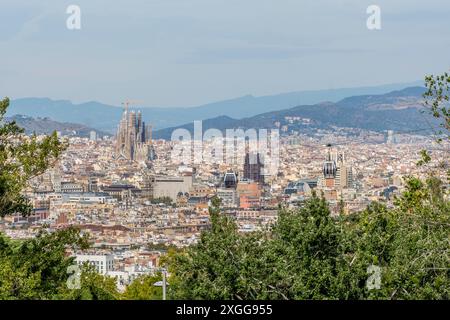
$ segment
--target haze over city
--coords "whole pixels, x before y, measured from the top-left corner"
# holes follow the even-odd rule
[[[195,0],[63,1],[50,1],[2,0],[0,14],[0,49],[2,53],[0,87],[12,98],[35,97],[70,100],[76,103],[94,100],[118,106],[125,98],[140,99],[143,105],[156,107],[180,106],[193,106],[250,94],[257,96],[304,90],[355,87],[422,80],[424,74],[434,73],[446,68],[443,63],[450,54],[450,45],[446,32],[450,27],[450,3],[446,1],[376,1],[381,8],[382,30],[368,30],[366,8],[373,3],[367,0],[315,1],[282,0],[275,7],[270,0]],[[66,29],[66,8],[73,3],[81,8],[81,30]]]
[[[354,310],[359,300],[450,300],[450,70],[450,1],[288,0],[74,0],[52,1],[0,0],[0,306],[3,300],[49,300],[42,310],[63,316],[68,313],[80,319],[87,315],[83,300],[172,300],[124,306],[119,302],[98,305],[103,318],[122,314],[124,319],[143,306],[142,314],[172,316],[253,315],[279,318],[283,311],[297,314],[309,305],[315,317],[337,306],[345,316],[381,312],[380,304],[365,303],[363,313]],[[80,308],[74,304],[60,312],[53,312],[58,300],[78,300]],[[14,303],[14,316],[25,310],[40,311],[37,303],[30,309]],[[351,300],[350,309],[341,308],[342,300]],[[424,309],[430,318],[436,304]],[[339,301],[324,305],[311,300]]]

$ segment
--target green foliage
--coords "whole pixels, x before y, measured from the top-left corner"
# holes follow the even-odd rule
[[[295,212],[287,211],[280,212],[278,221],[273,230],[273,239],[269,245],[272,251],[277,253],[274,257],[274,277],[273,285],[279,292],[283,292],[284,298],[295,299],[320,299],[337,297],[335,273],[340,260],[340,249],[339,245],[341,237],[338,226],[330,216],[329,210],[325,200],[314,195],[311,200],[306,202],[304,207]],[[283,298],[277,295],[273,298]],[[277,256],[283,259],[275,259]]]
[[[420,152],[421,158],[417,163],[418,166],[422,166],[430,162],[431,161],[431,157],[427,150],[421,150]]]
[[[130,285],[127,286],[125,291],[122,296],[122,299],[129,300],[162,300],[162,287],[156,287],[154,284],[159,281],[162,281],[162,277],[160,273],[156,275],[147,275],[139,277],[133,281]]]
[[[79,234],[78,230],[70,228],[52,233],[41,231],[35,238],[23,241],[11,241],[0,234],[0,299],[51,299],[67,279],[67,267],[74,263],[72,258],[66,256],[66,248],[81,249],[87,247],[87,239]],[[36,136],[26,137],[23,129],[17,126],[15,122],[5,122],[4,117],[9,104],[9,98],[0,101],[0,217],[15,213],[29,214],[32,209],[27,198],[22,193],[29,179],[43,173],[58,157],[65,148],[65,144],[59,141],[55,133],[51,135],[40,138]]]
[[[442,135],[446,135],[448,140],[450,137],[450,74],[446,72],[444,74],[435,76],[431,75],[425,77],[425,84],[427,91],[422,95],[425,99],[425,105],[434,117],[441,120],[440,126],[442,129],[435,132],[435,140],[439,143],[441,143],[443,139]],[[417,164],[420,166],[427,164],[431,161],[431,155],[425,150],[421,150],[421,159]],[[450,180],[450,170],[448,166],[448,159],[444,159],[439,166],[439,170],[447,170],[447,180]]]
[[[73,228],[63,230],[52,233],[42,232],[32,239],[21,241],[11,241],[0,234],[0,299],[52,299],[61,287],[65,287],[68,276],[67,268],[74,263],[73,258],[66,256],[66,249],[70,248],[75,249],[85,249],[88,245],[86,236],[81,236],[78,230]]]
[[[41,139],[34,135],[30,137],[24,136],[24,130],[18,126],[14,121],[5,123],[4,118],[10,100],[6,98],[0,101],[0,217],[15,213],[29,214],[32,209],[27,198],[23,196],[22,191],[29,179],[43,173],[58,157],[65,148],[65,144],[59,141],[56,132]]]
[[[425,103],[427,107],[429,107],[431,114],[436,118],[442,119],[441,127],[446,131],[447,137],[450,131],[450,111],[449,107],[450,93],[450,74],[446,72],[444,74],[435,76],[431,75],[425,77],[425,85],[428,90],[424,93]],[[442,130],[438,133],[443,133]]]
[[[0,234],[0,299],[112,299],[116,297],[117,293],[114,279],[104,277],[89,269],[85,269],[81,275],[81,288],[73,290],[67,289],[68,267],[74,264],[74,257],[67,257],[67,249],[86,249],[88,245],[87,237],[81,235],[77,229],[70,228],[52,233],[41,231],[35,238],[23,241],[11,241]],[[17,126],[15,122],[5,122],[4,117],[9,104],[9,99],[5,98],[0,104],[0,216],[18,213],[26,215],[31,212],[32,208],[28,200],[22,192],[30,179],[43,173],[59,156],[67,144],[59,141],[55,131],[51,136],[39,137],[35,135],[30,137],[26,136],[23,129]]]
[[[73,289],[69,289],[66,283],[62,286],[60,288],[54,298],[60,300],[115,300],[120,298],[120,294],[117,290],[115,278],[106,276],[100,274],[91,266],[85,263],[85,264],[81,266],[80,283],[80,288]]]
[[[0,300],[30,299],[38,299],[43,297],[38,294],[38,291],[41,283],[40,274],[38,273],[29,273],[26,267],[22,267],[16,268],[9,259],[0,258]]]
[[[171,297],[181,299],[450,299],[449,267],[450,263],[449,249],[450,204],[444,197],[439,180],[432,177],[423,182],[412,177],[408,180],[405,192],[398,198],[394,209],[389,209],[381,204],[373,203],[364,211],[356,215],[332,218],[325,200],[314,195],[302,208],[295,211],[281,210],[277,221],[271,231],[246,234],[238,233],[235,223],[229,218],[220,214],[218,208],[220,203],[213,201],[210,209],[212,225],[211,230],[203,233],[197,245],[179,253],[172,253],[169,263]],[[381,288],[369,289],[366,284],[369,278],[368,269],[371,265],[381,267]]]
[[[441,193],[433,189],[436,182],[429,179],[424,183],[417,179],[411,177],[407,184],[407,189],[396,202],[397,207],[391,211],[379,206],[370,211],[364,212],[360,217],[362,224],[362,232],[366,234],[360,238],[360,251],[365,254],[383,268],[383,284],[380,290],[371,292],[370,297],[388,299],[448,299],[450,295],[450,284],[449,273],[450,257],[449,253],[450,209],[449,202],[444,200]],[[378,226],[376,230],[372,228]]]
[[[216,197],[212,199],[212,207],[210,208],[211,222],[211,231],[202,233],[198,245],[188,249],[188,253],[176,255],[173,265],[176,269],[177,276],[170,280],[171,288],[177,288],[174,290],[171,289],[171,293],[174,293],[174,298],[186,298],[199,299],[197,298],[224,299],[229,298],[235,289],[239,269],[236,264],[235,255],[235,251],[238,247],[237,243],[239,238],[236,226],[228,217],[219,215],[220,200]]]

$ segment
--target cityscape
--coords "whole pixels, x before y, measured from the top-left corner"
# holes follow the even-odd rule
[[[329,204],[332,216],[348,215],[362,211],[373,201],[379,201],[392,208],[394,199],[404,190],[404,178],[413,175],[425,177],[427,169],[416,165],[420,158],[420,151],[426,148],[432,152],[435,166],[447,155],[448,145],[435,143],[433,137],[389,132],[382,134],[368,131],[359,133],[364,139],[347,136],[345,130],[338,134],[322,130],[311,136],[286,132],[280,137],[279,168],[276,175],[265,175],[260,157],[245,151],[237,163],[210,163],[207,158],[197,165],[184,164],[170,153],[177,142],[152,139],[151,127],[144,123],[139,112],[129,111],[127,106],[124,110],[115,136],[99,138],[94,130],[88,138],[68,137],[69,146],[55,165],[40,176],[32,180],[26,192],[34,207],[32,215],[25,217],[19,214],[5,217],[0,224],[1,231],[13,239],[32,238],[43,228],[51,230],[74,226],[89,234],[93,244],[88,254],[73,252],[78,262],[91,261],[103,274],[117,278],[117,286],[122,289],[140,275],[153,273],[159,266],[160,258],[170,246],[185,247],[196,243],[202,230],[210,228],[208,208],[214,195],[222,199],[221,210],[236,220],[240,233],[264,229],[276,220],[279,206],[296,209],[315,192],[323,195]],[[440,178],[445,178],[446,171],[440,171]],[[369,135],[374,142],[366,143]],[[208,150],[208,143],[204,142],[203,148]],[[280,125],[274,122],[274,128]]]
[[[73,3],[45,1],[4,0],[0,6],[0,282],[0,304],[7,300],[38,301],[79,301],[73,312],[85,312],[83,300],[115,300],[109,305],[97,305],[105,317],[144,308],[142,315],[162,311],[164,315],[208,317],[238,315],[280,318],[283,311],[298,312],[309,307],[316,314],[349,302],[369,300],[362,313],[345,310],[345,314],[366,315],[373,300],[394,303],[405,300],[450,300],[450,82],[448,37],[450,6],[437,0],[422,1],[296,1],[248,0],[243,2],[211,0],[109,2],[78,0]],[[145,300],[144,304],[123,305],[119,300]],[[35,309],[13,306],[16,312]]]

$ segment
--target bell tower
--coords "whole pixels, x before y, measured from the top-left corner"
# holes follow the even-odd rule
[[[336,173],[337,171],[336,162],[332,159],[331,154],[331,144],[328,144],[327,147],[328,148],[326,161],[324,161],[323,168],[323,173],[324,183],[325,187],[332,188],[335,186]]]

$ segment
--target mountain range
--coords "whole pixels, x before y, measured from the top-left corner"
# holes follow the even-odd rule
[[[221,116],[207,119],[202,122],[203,131],[211,128],[215,128],[220,130],[240,128],[244,129],[275,128],[278,121],[279,127],[288,126],[289,130],[304,131],[322,129],[332,129],[346,127],[377,131],[393,130],[399,132],[414,132],[427,134],[433,131],[430,127],[437,127],[436,120],[423,111],[423,94],[426,88],[420,87],[411,87],[379,95],[367,95],[347,97],[337,102],[325,102],[309,105],[302,105],[282,110],[268,112],[237,120],[227,116]],[[193,122],[182,125],[158,130],[153,135],[155,139],[170,139],[173,131],[179,128],[187,129],[192,135],[193,129]]]
[[[24,128],[26,134],[32,134],[34,133],[38,135],[43,134],[50,134],[55,131],[60,132],[63,136],[68,136],[89,137],[91,131],[95,131],[98,137],[102,137],[109,134],[105,132],[80,124],[65,122],[64,123],[55,121],[49,118],[35,118],[23,115],[15,115],[10,117],[6,117],[5,121],[15,121],[19,127]]]
[[[143,118],[147,123],[152,124],[155,130],[182,125],[193,120],[203,120],[222,116],[226,116],[235,119],[249,118],[262,113],[286,109],[294,106],[314,104],[325,101],[335,102],[351,96],[382,94],[407,87],[412,84],[390,84],[379,86],[310,91],[300,91],[267,96],[256,97],[249,95],[233,99],[216,102],[194,107],[141,107]],[[59,122],[79,123],[111,134],[115,132],[124,108],[93,101],[77,104],[67,100],[54,100],[47,98],[22,98],[12,100],[6,116],[12,116],[18,114],[36,118],[41,117],[47,117]]]

